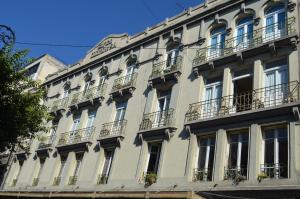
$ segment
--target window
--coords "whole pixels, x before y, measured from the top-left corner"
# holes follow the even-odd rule
[[[229,151],[228,164],[227,168],[225,172],[225,179],[229,179],[234,180],[237,176],[238,175],[242,176],[247,177],[248,157],[248,138],[249,136],[247,131],[245,132],[233,133],[229,134],[228,138],[229,144]]]
[[[209,56],[208,59],[212,59],[217,58],[223,55],[223,51],[225,46],[226,28],[224,27],[221,27],[214,29],[211,33],[210,45],[211,45],[209,52]]]
[[[77,153],[76,156],[76,161],[75,168],[73,174],[73,176],[78,176],[78,175],[80,171],[81,166],[84,153]]]
[[[212,82],[207,81],[207,83],[205,87],[204,100],[203,98],[204,103],[202,107],[203,107],[202,114],[203,118],[207,118],[217,116],[220,109],[221,104],[222,90],[222,82],[219,81],[211,83]]]
[[[288,68],[286,63],[284,59],[283,61],[276,62],[269,64],[266,65],[265,72],[265,84],[264,95],[265,93],[264,106],[266,107],[278,105],[283,104],[288,98],[289,89],[288,82]]]
[[[288,176],[288,137],[287,128],[285,127],[275,127],[273,128],[267,128],[263,129],[263,155],[262,153],[263,159],[262,157],[263,162],[261,166],[261,172],[262,172],[268,176],[266,177],[273,178],[287,178]]]
[[[210,136],[206,137],[201,137],[198,139],[199,151],[197,167],[195,170],[194,174],[194,178],[195,180],[204,181],[211,181],[212,179],[213,167],[214,163],[215,143],[215,136]]]
[[[158,95],[157,110],[157,114],[155,114],[155,117],[153,123],[154,126],[152,127],[154,128],[162,126],[165,126],[169,121],[170,120],[169,115],[169,110],[171,95],[171,91],[165,91],[163,92],[159,92]]]
[[[119,133],[121,132],[123,125],[125,114],[127,105],[127,101],[125,102],[121,102],[116,104],[116,112],[114,122],[114,124],[112,128],[112,132]]]
[[[266,10],[264,22],[266,27],[265,32],[265,36],[264,41],[268,41],[276,39],[286,34],[286,14],[284,5],[279,5],[271,7],[270,8]]]
[[[33,66],[29,68],[28,69],[26,73],[26,76],[32,79],[34,79],[36,76],[38,69],[38,68],[40,64],[39,62],[38,64],[36,64]]]
[[[159,162],[161,150],[162,143],[149,143],[148,146],[148,151],[147,162],[146,169],[145,173],[153,173],[157,174],[159,166]]]
[[[98,88],[100,88],[97,90],[100,90],[103,86],[105,82],[106,76],[104,75],[102,76],[100,76],[99,84]]]
[[[74,115],[73,119],[73,123],[71,129],[71,131],[75,131],[79,129],[80,120],[81,116],[81,114],[77,114],[75,115]]]
[[[86,81],[84,86],[83,95],[85,95],[88,90],[89,90],[91,85],[91,81]]]
[[[240,19],[237,23],[236,36],[236,45],[235,43],[236,49],[237,51],[245,49],[249,47],[250,43],[253,38],[253,17],[251,16]]]
[[[67,98],[69,96],[70,90],[69,88],[65,87],[64,90],[62,97],[62,99]]]
[[[179,50],[177,49],[171,49],[173,50],[169,50],[167,53],[167,60],[166,64],[165,69],[171,69],[174,64],[175,66],[179,52]]]
[[[114,149],[105,149],[104,152],[104,161],[102,170],[101,175],[99,179],[100,181],[99,180],[98,184],[106,184],[110,173],[112,162],[114,154]]]
[[[129,64],[126,69],[126,72],[124,82],[125,85],[132,82],[130,81],[132,80],[135,67],[135,64]]]

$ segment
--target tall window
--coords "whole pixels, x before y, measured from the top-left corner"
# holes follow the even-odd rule
[[[175,65],[177,60],[176,59],[179,53],[179,49],[176,48],[168,51],[167,52],[167,57],[166,68],[164,69],[171,69],[173,65]]]
[[[124,80],[124,84],[126,84],[131,83],[131,79],[132,80],[135,67],[135,64],[131,63],[128,63],[126,70],[125,78]]]
[[[229,179],[233,179],[238,175],[244,176],[247,177],[248,157],[248,138],[249,136],[247,131],[245,132],[233,133],[228,135],[229,147],[228,167],[227,168],[225,174],[225,178]]]
[[[170,107],[171,91],[169,90],[170,91],[160,92],[158,94],[157,113],[154,119],[153,124],[157,126],[153,126],[153,128],[161,126],[165,126],[169,121],[170,118],[169,117],[168,119],[169,115],[168,111]]]
[[[264,22],[266,27],[264,41],[268,41],[273,40],[279,38],[285,34],[286,34],[286,13],[284,5],[279,5],[271,7],[270,8],[266,10]]]
[[[265,72],[265,87],[264,94],[265,92],[264,107],[279,105],[285,102],[288,98],[289,87],[287,83],[288,83],[288,68],[286,63],[284,59],[283,61],[276,62],[269,64],[266,65]]]
[[[147,162],[146,169],[145,173],[153,173],[157,174],[159,165],[159,161],[160,157],[162,143],[149,143],[148,146],[148,151]]]
[[[210,136],[206,137],[200,137],[198,141],[199,149],[198,162],[197,167],[195,170],[194,176],[195,180],[206,181],[211,181],[212,179],[213,167],[214,163],[215,145],[215,136]]]
[[[83,95],[85,95],[88,90],[89,90],[91,85],[91,81],[89,80],[87,81],[85,81],[84,90],[83,91]]]
[[[237,23],[236,36],[236,42],[235,47],[236,45],[236,50],[242,50],[249,47],[251,41],[253,37],[253,17],[251,16],[240,19]]]
[[[65,86],[67,87],[64,87],[64,91],[62,97],[62,99],[67,98],[69,95],[70,91],[69,87]]]
[[[211,45],[209,52],[209,59],[213,59],[223,55],[225,45],[226,29],[225,27],[221,27],[214,29],[211,33],[210,45]]]
[[[112,133],[120,133],[120,132],[122,129],[123,124],[125,116],[125,114],[127,106],[127,101],[125,102],[120,102],[116,104],[116,111],[114,120],[114,124],[112,128]]]
[[[102,170],[101,175],[100,182],[98,183],[105,184],[106,184],[110,173],[112,162],[114,154],[114,149],[105,149],[104,152],[104,161]]]
[[[98,86],[99,90],[103,87],[104,83],[105,83],[106,77],[107,76],[104,75],[100,76],[100,77]]]
[[[268,177],[273,178],[287,178],[288,176],[288,137],[287,128],[285,127],[276,127],[272,128],[267,128],[263,129],[263,163],[261,166],[261,172],[265,173]]]
[[[204,100],[204,104],[202,112],[202,117],[205,118],[213,117],[217,115],[218,115],[219,109],[220,111],[222,92],[222,82],[220,81],[209,81],[209,79],[206,83],[204,97],[203,102]]]

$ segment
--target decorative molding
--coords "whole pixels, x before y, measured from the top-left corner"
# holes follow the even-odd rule
[[[257,26],[261,23],[260,22],[261,18],[259,17],[258,17],[254,19],[254,25]]]
[[[296,4],[296,3],[291,0],[289,0],[287,7],[287,8],[289,12],[293,12],[295,10]]]
[[[226,31],[226,35],[229,36],[231,35],[232,29],[233,28],[227,28]]]
[[[299,107],[293,107],[292,109],[294,117],[296,121],[300,121],[300,114]]]

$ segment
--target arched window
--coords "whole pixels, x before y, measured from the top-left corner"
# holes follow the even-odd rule
[[[242,18],[237,21],[236,38],[236,44],[237,50],[241,50],[247,48],[248,48],[249,45],[253,37],[253,16],[247,16]]]
[[[266,27],[265,34],[265,40],[271,40],[279,38],[285,34],[286,33],[285,29],[286,25],[286,15],[285,6],[282,4],[278,4],[280,5],[273,6],[266,9],[265,13],[265,17],[264,22]]]
[[[211,33],[210,45],[211,45],[209,53],[209,59],[213,59],[218,57],[222,55],[224,51],[225,43],[226,31],[226,27],[224,26],[220,26],[222,27],[218,27],[212,30]]]

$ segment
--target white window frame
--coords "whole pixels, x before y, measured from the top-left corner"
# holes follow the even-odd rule
[[[264,25],[265,29],[263,33],[264,37],[263,41],[266,42],[271,41],[275,39],[280,38],[281,33],[282,34],[281,32],[279,36],[272,38],[274,37],[270,37],[266,34],[274,35],[277,36],[279,32],[278,27],[278,16],[281,13],[285,13],[286,15],[286,12],[285,8],[282,8],[282,9],[275,11],[271,13],[265,14],[263,22],[263,27]],[[274,32],[270,33],[267,33],[267,19],[269,16],[273,16],[274,18],[274,24],[273,22],[274,28]],[[276,25],[277,23],[277,26],[276,27],[275,23]]]
[[[248,44],[249,40],[248,37],[249,31],[248,29],[250,24],[252,24],[254,26],[253,20],[250,20],[245,23],[238,25],[237,25],[235,33],[235,35],[234,35],[236,39],[235,42],[235,47],[236,45],[235,51],[238,51],[248,48]],[[239,47],[240,44],[238,44],[238,30],[241,28],[245,29],[244,30],[243,40],[242,44],[243,43],[242,47]]]

